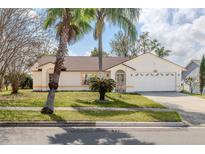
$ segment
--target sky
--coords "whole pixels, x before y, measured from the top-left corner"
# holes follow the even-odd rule
[[[138,23],[136,25],[139,35],[143,32],[149,32],[151,37],[156,39],[163,45],[168,49],[172,50],[171,54],[166,58],[180,65],[185,66],[193,59],[201,59],[201,57],[205,52],[205,9],[142,9]],[[95,47],[97,47],[97,42],[93,38],[93,31],[87,34],[79,41],[73,45],[69,46],[69,55],[74,56],[89,56],[91,50]],[[111,51],[109,43],[114,38],[114,34],[118,32],[120,28],[106,24],[105,29],[103,33],[103,50],[109,52]]]

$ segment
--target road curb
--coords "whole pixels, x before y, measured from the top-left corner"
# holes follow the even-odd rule
[[[98,121],[93,122],[91,121],[38,121],[34,122],[28,121],[20,122],[16,122],[2,121],[4,122],[0,122],[0,127],[185,127],[189,126],[185,123],[183,122],[116,122]]]

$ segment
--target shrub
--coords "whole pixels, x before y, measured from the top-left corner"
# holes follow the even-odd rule
[[[103,79],[105,78],[100,79],[99,77],[92,77],[92,79],[91,77],[89,81],[90,89],[93,91],[98,91],[100,95],[100,101],[104,101],[105,99],[105,94],[106,92],[110,92],[115,88],[116,84],[116,82],[112,79]]]
[[[32,88],[33,84],[33,80],[31,76],[27,74],[24,74],[24,76],[20,84],[20,87],[23,89],[28,88]]]

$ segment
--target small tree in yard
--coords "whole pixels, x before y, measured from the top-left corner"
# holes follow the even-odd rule
[[[90,81],[90,89],[93,91],[98,91],[100,95],[100,100],[101,102],[105,101],[105,96],[106,92],[110,92],[115,88],[116,84],[116,82],[112,79],[101,79],[98,77],[92,77],[94,78],[90,78],[89,83]]]
[[[5,75],[4,78],[4,85],[6,89],[7,92],[8,88],[8,87],[10,83],[8,77],[8,75]]]
[[[193,90],[194,80],[195,82],[194,78],[190,77],[188,77],[188,79],[187,77],[185,81],[189,86],[191,94],[192,92],[193,94]]]
[[[11,93],[13,94],[17,94],[20,86],[20,84],[24,77],[24,74],[19,72],[11,72],[9,73],[8,74],[8,79],[11,85],[12,91]]]
[[[20,84],[20,87],[23,89],[27,88],[31,89],[33,85],[33,81],[32,77],[28,74],[24,74],[24,77]]]
[[[200,66],[199,78],[200,82],[200,93],[202,94],[203,93],[203,89],[205,84],[205,59],[204,55],[203,55]]]

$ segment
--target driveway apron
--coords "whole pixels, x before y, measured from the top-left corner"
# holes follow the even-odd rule
[[[180,113],[184,121],[193,126],[205,126],[205,99],[200,98],[195,96],[191,96],[186,94],[175,92],[142,92],[141,94],[148,98],[153,100],[171,109],[175,110]]]

